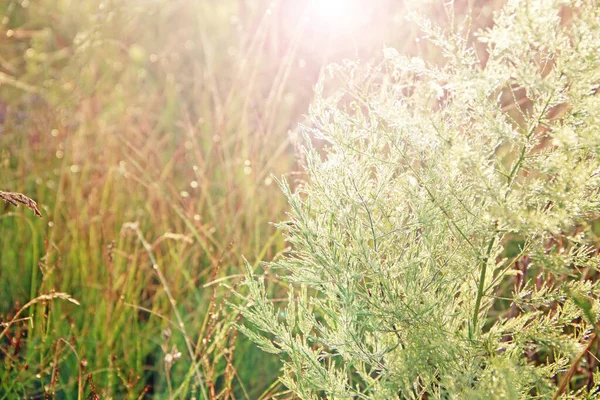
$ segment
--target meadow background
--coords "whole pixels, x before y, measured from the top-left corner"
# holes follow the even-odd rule
[[[268,223],[285,219],[287,201],[271,177],[284,175],[295,185],[303,176],[295,141],[313,95],[313,87],[326,65],[348,59],[378,62],[384,44],[405,53],[436,58],[429,43],[419,40],[420,32],[405,18],[406,4],[396,1],[348,1],[342,8],[358,7],[358,13],[335,8],[317,15],[305,0],[5,0],[0,2],[0,190],[21,192],[37,201],[44,217],[36,218],[30,210],[0,204],[0,379],[0,399],[25,398],[257,398],[287,397],[277,380],[280,360],[255,348],[229,325],[240,317],[226,304],[243,273],[242,256],[259,270],[261,261],[272,261],[285,249],[281,234]],[[501,2],[458,2],[451,4],[421,2],[429,16],[445,22],[449,6],[460,14],[473,7],[475,28],[486,26]],[[275,301],[286,301],[286,285],[272,278],[267,284]]]

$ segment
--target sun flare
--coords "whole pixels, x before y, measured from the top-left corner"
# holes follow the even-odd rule
[[[312,2],[310,10],[311,16],[315,23],[326,26],[332,30],[347,29],[356,27],[360,19],[361,11],[360,2],[356,0],[318,0]]]

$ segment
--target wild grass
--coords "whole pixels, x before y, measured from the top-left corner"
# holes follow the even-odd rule
[[[35,201],[20,193],[8,192],[0,191],[0,200],[4,200],[6,202],[11,204],[16,207],[21,204],[33,211],[36,216],[42,217],[41,211],[39,210]]]
[[[257,268],[260,261],[274,259],[284,248],[283,239],[268,222],[280,220],[287,208],[285,199],[270,177],[297,170],[292,133],[306,111],[321,65],[337,57],[378,52],[390,26],[383,23],[371,39],[321,49],[322,39],[279,2],[255,1],[248,2],[191,0],[157,1],[44,0],[30,1],[6,0],[0,3],[0,187],[26,195],[2,192],[2,199],[30,207],[44,218],[16,210],[0,213],[0,317],[3,324],[0,342],[0,399],[31,397],[60,398],[257,398],[280,391],[276,378],[281,364],[277,357],[265,355],[230,328],[239,315],[223,305],[231,292],[220,284],[234,284],[242,274],[242,254]],[[274,282],[269,289],[276,298],[283,284]],[[80,305],[55,300],[66,293]]]
[[[22,215],[3,216],[2,239],[2,312],[9,320],[29,298],[56,290],[68,292],[82,304],[78,307],[52,302],[37,303],[29,324],[12,325],[10,342],[3,342],[12,357],[3,359],[2,393],[7,397],[77,393],[133,398],[151,393],[168,398],[176,391],[214,397],[228,394],[236,370],[238,394],[244,395],[239,375],[253,370],[271,377],[278,367],[277,360],[263,360],[258,368],[240,359],[235,367],[227,355],[234,346],[228,324],[236,316],[218,306],[225,293],[206,287],[222,257],[220,276],[233,273],[242,253],[254,259],[272,256],[282,246],[267,223],[284,209],[275,189],[264,184],[261,168],[291,169],[292,158],[286,155],[286,140],[268,140],[273,130],[286,130],[284,116],[291,112],[278,100],[266,108],[261,94],[271,84],[256,79],[227,81],[231,75],[240,75],[239,65],[222,58],[212,61],[215,43],[206,43],[206,22],[227,13],[225,5],[216,10],[198,4],[138,4],[64,3],[49,1],[23,8],[16,2],[9,4],[11,39],[3,45],[13,51],[12,66],[19,75],[15,79],[35,89],[35,98],[18,87],[5,89],[12,97],[4,125],[3,158],[12,174],[3,174],[3,185],[27,192],[37,199],[48,218],[34,223]],[[251,31],[256,41],[239,49],[249,60],[248,73],[264,73],[265,38]],[[271,383],[264,378],[245,381],[250,399]],[[230,35],[235,28],[226,21],[213,28],[213,35]],[[268,128],[255,115],[283,115]],[[259,31],[270,29],[256,15],[247,19],[260,25]],[[230,70],[215,77],[216,67]],[[155,29],[138,28],[147,23]]]

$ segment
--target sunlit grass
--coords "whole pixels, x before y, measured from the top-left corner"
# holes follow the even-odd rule
[[[5,358],[1,392],[9,396],[61,393],[95,392],[114,396],[136,398],[146,390],[165,397],[179,390],[205,392],[212,397],[233,386],[239,395],[252,398],[270,383],[278,362],[261,357],[260,368],[226,356],[235,344],[228,323],[236,317],[221,304],[226,291],[202,285],[221,276],[235,273],[242,254],[253,260],[272,257],[282,247],[268,223],[283,212],[285,205],[276,188],[265,181],[271,171],[293,170],[293,158],[284,135],[273,134],[291,129],[293,102],[283,102],[285,79],[270,83],[265,76],[283,75],[267,45],[272,27],[257,8],[236,25],[229,23],[232,7],[226,4],[214,11],[200,2],[109,6],[87,1],[84,7],[49,2],[25,9],[16,5],[7,10],[14,35],[2,43],[12,56],[15,80],[36,88],[42,93],[35,99],[15,85],[2,88],[11,96],[2,141],[4,168],[2,186],[28,193],[38,200],[45,218],[39,222],[19,213],[2,216],[2,312],[8,320],[30,297],[55,290],[68,292],[82,304],[78,307],[54,302],[39,304],[31,315],[32,330],[23,322],[11,326],[12,337],[28,333],[19,346],[3,342],[12,358]],[[192,369],[186,343],[190,343],[199,366]],[[238,47],[234,52],[220,53],[220,41]],[[179,359],[166,363],[172,351],[184,353]],[[268,106],[263,100],[264,92],[276,94]],[[154,264],[164,273],[164,281],[156,279]],[[241,349],[251,358],[252,348],[240,342]],[[236,39],[241,23],[248,23],[242,36]],[[246,374],[250,371],[261,375],[253,381]],[[51,18],[60,18],[61,23],[46,25]],[[137,231],[125,228],[135,222]],[[143,24],[155,29],[139,29]],[[63,338],[71,347],[60,344]]]
[[[43,0],[26,2],[10,0],[0,3],[0,190],[23,193],[37,201],[44,218],[37,218],[28,210],[8,208],[0,214],[0,319],[11,325],[0,341],[0,398],[98,396],[120,398],[188,396],[255,398],[282,390],[276,381],[280,361],[263,354],[229,328],[238,315],[224,304],[232,291],[221,284],[237,285],[244,255],[257,270],[260,262],[274,259],[284,248],[281,236],[269,222],[282,220],[289,206],[270,176],[287,174],[295,184],[298,158],[293,143],[298,122],[304,121],[314,85],[324,64],[359,54],[367,59],[380,51],[381,44],[394,38],[391,12],[366,34],[359,28],[367,15],[375,19],[376,11],[356,13],[333,3],[318,12],[307,2],[177,0],[173,1],[121,0]],[[52,300],[58,293],[67,293],[81,305]],[[282,298],[280,281],[269,287],[275,298]],[[41,299],[17,315],[31,299]],[[379,5],[390,10],[391,1]]]

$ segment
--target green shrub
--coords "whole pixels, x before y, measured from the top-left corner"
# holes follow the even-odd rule
[[[599,243],[594,221],[600,210],[600,94],[600,9],[595,1],[510,1],[495,17],[494,27],[473,33],[469,28],[470,17],[453,19],[452,27],[439,27],[415,14],[410,16],[445,57],[443,63],[404,57],[393,49],[385,49],[382,65],[368,67],[352,64],[331,67],[329,74],[343,82],[330,91],[320,82],[310,113],[312,125],[305,128],[305,162],[308,181],[293,191],[284,179],[280,183],[291,205],[290,220],[278,226],[285,231],[291,248],[285,257],[269,265],[290,283],[289,304],[281,312],[265,294],[264,279],[249,272],[247,305],[240,309],[249,324],[241,330],[267,352],[280,354],[286,359],[280,380],[300,398],[528,398],[594,395],[600,380],[589,352],[597,347]],[[325,144],[324,157],[315,148],[315,141]]]

